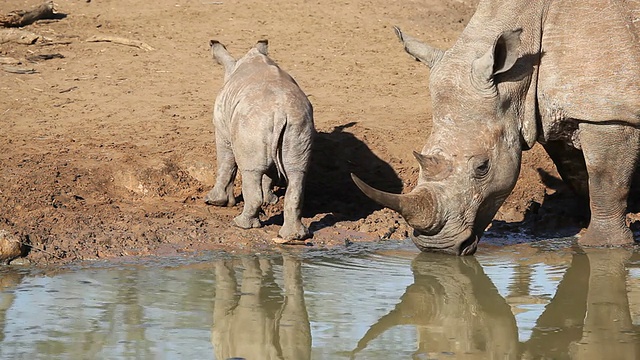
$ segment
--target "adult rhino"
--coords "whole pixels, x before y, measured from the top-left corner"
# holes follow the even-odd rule
[[[215,101],[214,110],[214,120],[217,155],[217,175],[215,185],[205,198],[207,204],[218,206],[235,206],[233,186],[237,170],[241,170],[244,205],[242,213],[234,218],[234,225],[247,229],[261,226],[258,216],[262,204],[275,203],[278,199],[272,191],[274,181],[282,180],[287,182],[284,204],[284,223],[278,234],[285,240],[302,239],[311,234],[301,221],[301,214],[306,173],[309,165],[313,140],[315,134],[312,105],[295,80],[267,56],[268,50],[268,40],[262,40],[237,61],[220,42],[211,39],[210,44],[213,58],[225,68],[224,83]]]
[[[445,51],[434,48],[395,29],[408,53],[431,68],[429,85],[433,107],[433,130],[421,153],[414,153],[420,165],[418,184],[410,193],[403,195],[390,194],[371,188],[354,176],[354,181],[366,195],[379,203],[400,213],[414,230],[411,238],[420,250],[466,255],[474,254],[481,235],[515,185],[520,169],[522,151],[531,148],[536,141],[542,144],[554,162],[561,176],[575,191],[590,196],[591,222],[578,243],[589,246],[617,246],[633,243],[633,236],[625,222],[627,199],[640,148],[640,47],[636,22],[640,16],[640,2],[616,0],[514,0],[485,0],[479,2],[477,10],[453,47]]]

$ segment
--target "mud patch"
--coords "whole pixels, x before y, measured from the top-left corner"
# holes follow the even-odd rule
[[[271,242],[282,222],[282,188],[279,203],[265,208],[261,217],[266,227],[242,231],[229,224],[241,210],[242,202],[228,209],[205,206],[203,198],[213,185],[215,173],[215,147],[211,117],[213,101],[223,81],[223,68],[214,63],[206,45],[212,37],[225,42],[233,54],[244,52],[259,39],[269,38],[271,56],[296,79],[312,101],[318,135],[306,193],[303,222],[314,231],[313,247],[321,248],[374,239],[405,239],[409,230],[405,222],[396,214],[367,200],[349,179],[352,172],[377,188],[392,192],[407,192],[416,185],[418,169],[411,152],[421,149],[431,130],[428,69],[405,54],[392,29],[393,25],[445,49],[453,43],[473,13],[477,0],[348,3],[330,0],[316,3],[278,0],[262,3],[230,1],[214,6],[202,2],[122,0],[116,3],[100,1],[86,2],[60,0],[57,9],[68,17],[31,24],[27,29],[51,40],[44,44],[1,44],[0,57],[26,60],[27,56],[56,53],[62,56],[30,64],[36,74],[0,73],[0,113],[4,134],[0,140],[0,195],[2,230],[28,238],[32,248],[27,258],[37,264],[62,263],[77,260],[180,253],[208,249],[255,252],[282,249]],[[553,229],[584,224],[573,207],[565,206],[572,194],[546,185],[538,169],[555,179],[559,176],[539,145],[524,155],[521,177],[490,230],[496,234],[524,232],[533,238]],[[156,50],[148,51],[112,43],[83,41],[95,35],[110,35],[145,42]],[[1,14],[26,7],[22,1],[10,0],[0,3]],[[241,202],[240,179],[236,180],[235,193]]]

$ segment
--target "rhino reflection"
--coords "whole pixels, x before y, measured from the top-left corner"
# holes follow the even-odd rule
[[[271,260],[252,258],[243,258],[242,284],[238,290],[238,281],[232,261],[222,261],[216,264],[216,291],[213,318],[212,341],[216,359],[240,358],[251,359],[290,359],[301,360],[310,359],[311,345],[310,325],[305,303],[300,261],[284,257],[283,262],[284,293],[275,281]]]
[[[626,286],[627,276],[626,263],[632,254],[632,250],[585,248],[585,254],[576,254],[562,281],[559,285],[556,294],[536,323],[531,339],[524,344],[527,359],[567,358],[576,359],[637,359],[640,355],[640,343],[637,338],[639,328],[632,324]]]
[[[509,359],[518,357],[518,343],[516,323],[509,306],[483,271],[482,267],[475,258],[455,258],[423,253],[417,256],[412,263],[414,283],[408,287],[395,308],[373,325],[360,341],[353,352],[353,356],[366,347],[368,343],[390,328],[399,325],[415,325],[417,329],[418,347],[415,355],[422,354],[429,356],[443,352],[454,352],[456,358],[484,359],[489,358]]]
[[[625,266],[631,255],[631,251],[620,249],[585,249],[590,264],[589,289],[586,301],[587,313],[584,323],[581,340],[572,344],[570,348],[571,358],[576,359],[640,359],[640,344],[637,333],[633,333],[634,327],[631,318],[626,286],[627,272]]]
[[[589,276],[589,260],[582,254],[574,254],[569,267],[558,285],[554,296],[536,322],[530,338],[524,345],[528,358],[558,359],[567,357],[569,344],[580,339],[584,317],[586,312],[586,304]]]

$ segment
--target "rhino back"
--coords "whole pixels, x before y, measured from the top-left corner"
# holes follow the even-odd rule
[[[621,121],[640,126],[640,45],[638,41],[638,31],[635,24],[640,18],[640,2],[615,0],[588,0],[578,1],[565,0],[551,2],[543,27],[542,38],[542,56],[540,62],[538,84],[538,98],[540,113],[545,122],[567,118],[599,122],[604,121]]]
[[[236,126],[254,128],[260,128],[269,123],[276,114],[285,114],[289,122],[308,122],[311,114],[311,105],[307,97],[292,77],[281,69],[266,56],[260,54],[256,54],[248,58],[244,58],[240,60],[236,69],[225,84],[217,100],[219,104],[221,115],[229,119]]]
[[[476,12],[456,43],[445,53],[441,62],[432,69],[430,80],[432,96],[439,106],[433,109],[445,113],[455,113],[463,110],[451,107],[459,103],[450,99],[440,97],[439,91],[450,95],[449,88],[457,88],[459,92],[473,91],[468,76],[459,76],[470,68],[470,63],[483,54],[501,32],[516,28],[523,28],[519,52],[520,60],[514,66],[516,74],[532,74],[496,84],[501,94],[508,94],[512,101],[525,103],[524,118],[541,118],[544,132],[556,126],[549,125],[568,118],[595,122],[614,121],[640,125],[640,51],[639,34],[636,23],[640,17],[640,0],[538,0],[481,0]]]
[[[216,100],[214,115],[217,129],[227,135],[233,145],[233,150],[239,165],[243,167],[259,167],[273,163],[275,158],[280,136],[285,132],[285,139],[295,139],[299,142],[310,142],[314,131],[312,107],[307,97],[290,75],[281,69],[267,57],[261,54],[250,52],[247,56],[239,61],[235,70],[226,82]],[[309,148],[304,144],[303,148]]]

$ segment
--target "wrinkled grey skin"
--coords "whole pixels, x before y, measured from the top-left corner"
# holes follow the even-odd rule
[[[220,42],[212,40],[210,44],[213,58],[225,68],[224,84],[214,104],[214,120],[217,155],[217,176],[215,185],[205,198],[207,204],[219,206],[234,206],[233,184],[238,168],[242,176],[242,191],[245,204],[242,213],[234,219],[234,224],[245,229],[261,226],[258,216],[261,205],[278,202],[272,190],[272,184],[279,179],[287,181],[284,209],[284,223],[278,235],[285,239],[302,239],[309,236],[309,230],[301,223],[305,178],[308,168],[314,134],[313,114],[312,105],[292,77],[278,67],[267,55],[267,40],[260,41],[244,56],[238,60],[234,59]]]
[[[640,144],[640,48],[635,22],[640,10],[640,2],[612,0],[569,1],[488,0],[480,2],[476,12],[453,47],[445,51],[433,48],[395,29],[407,52],[431,68],[429,84],[433,106],[433,132],[417,158],[420,165],[418,184],[409,194],[399,196],[375,190],[354,177],[356,184],[372,199],[399,212],[414,229],[412,240],[421,250],[466,255],[475,253],[479,238],[515,185],[520,169],[522,151],[530,148],[536,141],[542,144],[555,163],[562,178],[577,192],[590,196],[591,222],[579,241],[584,246],[617,246],[633,243],[633,235],[625,223],[626,203],[631,180],[636,166]]]

